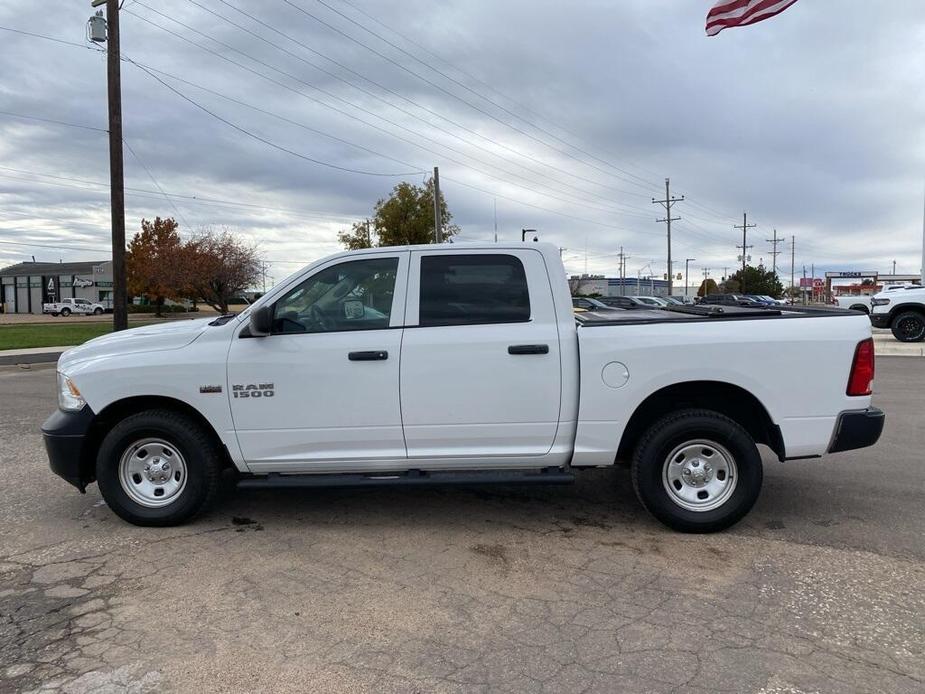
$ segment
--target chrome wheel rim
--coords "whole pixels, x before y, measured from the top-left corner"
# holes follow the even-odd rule
[[[138,440],[128,446],[121,457],[119,464],[119,480],[123,490],[133,501],[147,508],[161,508],[174,502],[185,489],[187,478],[187,468],[184,458],[174,445],[163,439],[152,437]]]
[[[662,475],[664,488],[672,502],[684,509],[696,512],[704,512],[713,510],[723,505],[733,494],[737,485],[737,470],[735,460],[728,450],[715,442],[704,439],[685,441],[673,449],[664,462]]]

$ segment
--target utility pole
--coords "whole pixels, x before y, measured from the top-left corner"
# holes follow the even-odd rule
[[[626,254],[625,255],[623,246],[621,246],[619,255],[620,263],[621,293],[621,296],[625,296],[626,266],[626,261],[632,257]]]
[[[371,236],[370,225],[370,221],[368,217],[365,222],[366,240],[367,240],[368,248],[372,248]]]
[[[665,222],[667,225],[667,252],[668,284],[668,296],[673,293],[672,265],[671,244],[671,222],[681,220],[680,216],[672,218],[671,213],[671,209],[675,203],[685,200],[683,195],[679,198],[672,198],[670,194],[670,181],[668,177],[665,180],[665,189],[666,191],[664,200],[656,200],[652,197],[652,204],[661,204],[664,208],[666,212],[665,218],[656,220],[657,223]]]
[[[92,0],[91,7],[106,5],[106,36],[92,39],[98,42],[107,41],[107,70],[111,205],[111,228],[113,283],[113,330],[117,331],[127,329],[127,286],[125,260],[125,220],[124,197],[123,148],[121,98],[119,0]]]
[[[498,237],[497,214],[497,198],[495,198],[493,202],[494,202],[493,208],[494,230],[494,242],[497,243],[498,241]]]
[[[793,299],[792,293],[795,286],[795,235],[791,237],[791,299]]]
[[[777,256],[781,253],[777,249],[778,243],[783,243],[783,239],[778,239],[776,228],[773,231],[773,239],[766,239],[766,241],[772,244],[772,250],[769,252],[772,256],[772,271],[776,276],[776,272]]]
[[[696,260],[696,258],[685,258],[685,292],[684,296],[687,297],[689,294],[689,263]]]
[[[892,273],[895,277],[896,271],[896,262],[895,258],[892,262]]]
[[[805,263],[802,267],[803,281],[801,284],[801,290],[802,302],[804,306],[806,303],[806,296],[804,288],[802,285],[805,285],[806,273]]]
[[[441,201],[439,177],[439,168],[435,166],[434,169],[433,179],[434,185],[434,204],[435,226],[435,243],[442,243],[442,230],[441,207],[440,201]]]
[[[742,264],[742,273],[740,291],[742,294],[746,293],[745,280],[745,273],[747,257],[747,250],[753,246],[747,246],[747,229],[756,227],[756,224],[749,225],[747,222],[747,212],[743,212],[743,225],[734,225],[734,229],[742,229],[743,235],[743,239],[741,248],[742,252],[741,258]]]

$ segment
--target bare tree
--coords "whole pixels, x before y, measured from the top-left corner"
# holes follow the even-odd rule
[[[237,237],[225,228],[219,232],[208,229],[183,245],[183,264],[187,296],[194,300],[200,300],[223,313],[227,312],[230,300],[241,292],[256,285],[262,273],[262,266],[256,246]]]

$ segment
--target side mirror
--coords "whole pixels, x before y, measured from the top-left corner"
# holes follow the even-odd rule
[[[270,306],[264,305],[251,312],[249,322],[250,334],[253,336],[267,336],[271,333],[273,317],[273,312]]]

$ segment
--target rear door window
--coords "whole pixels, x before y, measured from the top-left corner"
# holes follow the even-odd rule
[[[529,295],[525,271],[522,262],[516,256],[501,254],[448,254],[421,257],[419,325],[423,327],[522,322],[530,320],[531,313]]]

